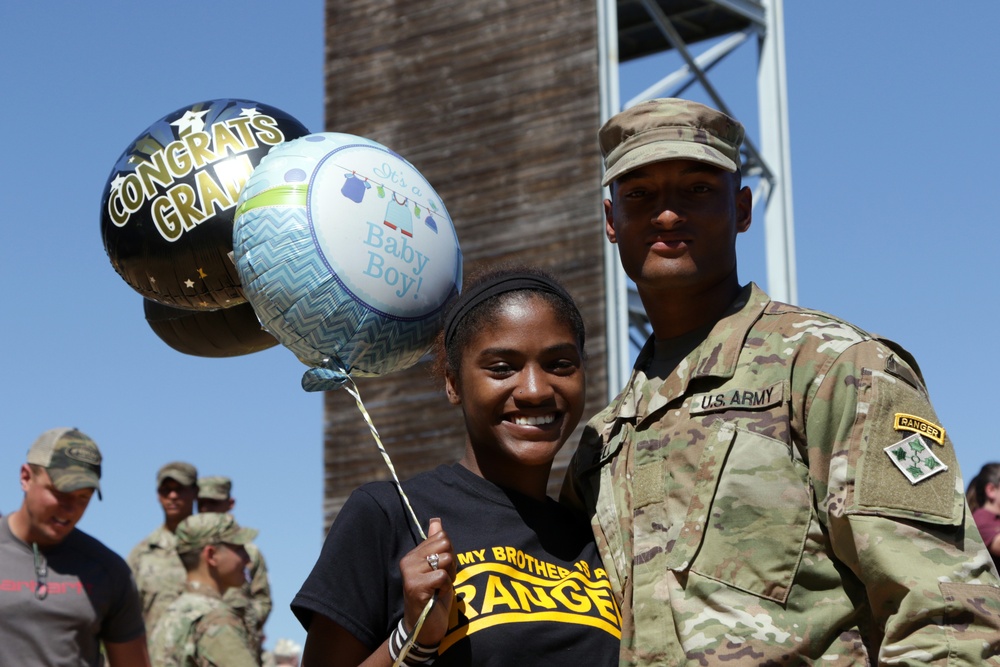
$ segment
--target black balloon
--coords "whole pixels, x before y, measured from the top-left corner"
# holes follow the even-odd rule
[[[150,327],[159,338],[173,349],[188,355],[213,358],[231,357],[249,354],[273,347],[278,343],[277,339],[263,329],[251,305],[246,303],[228,308],[211,311],[184,310],[143,298],[145,317]]]
[[[130,286],[147,299],[179,308],[210,311],[246,303],[232,256],[233,219],[240,191],[254,168],[273,146],[309,134],[301,123],[279,109],[257,102],[239,99],[217,99],[185,106],[161,118],[140,134],[118,159],[108,178],[102,197],[101,226],[104,246],[114,268]]]

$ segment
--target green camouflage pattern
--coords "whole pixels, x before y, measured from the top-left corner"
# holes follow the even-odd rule
[[[216,591],[193,582],[187,584],[183,593],[169,605],[155,627],[149,641],[150,663],[156,667],[260,667],[260,660],[252,651],[242,622]]]
[[[915,361],[903,348],[826,314],[771,301],[757,286],[749,285],[702,343],[664,379],[647,378],[643,371],[652,354],[652,339],[642,351],[626,390],[589,423],[569,469],[563,496],[589,511],[599,547],[623,614],[621,665],[853,665],[1000,664],[1000,580],[965,503],[962,478],[950,438],[912,440],[934,454],[939,464],[913,484],[896,463],[913,450],[897,446],[915,432],[894,428],[896,414],[939,426]]]
[[[157,472],[157,486],[162,485],[165,480],[172,479],[180,484],[184,486],[194,486],[197,482],[197,469],[192,464],[181,461],[174,461],[163,465]]]
[[[652,163],[668,160],[693,160],[713,165],[731,173],[737,171],[741,163],[740,149],[745,133],[742,124],[719,111],[698,103],[678,98],[661,98],[648,100],[625,109],[608,120],[599,131],[599,142],[605,167],[602,185],[606,186],[627,172]]]
[[[177,541],[175,535],[161,525],[132,549],[126,561],[133,572],[142,605],[144,620],[147,628],[154,628],[160,616],[173,601],[178,598],[183,591],[186,579],[186,572],[177,553]]]
[[[89,436],[74,428],[55,428],[45,432],[32,444],[27,456],[27,462],[45,468],[54,487],[61,492],[71,493],[80,489],[94,488],[100,497],[100,484],[102,456],[97,445]]]
[[[242,587],[227,589],[223,595],[223,599],[243,621],[249,640],[249,645],[256,651],[255,655],[261,654],[264,637],[263,628],[272,608],[272,602],[266,564],[258,547],[253,542],[245,545],[250,558],[250,563],[248,567],[249,579]]]
[[[257,529],[241,527],[230,514],[210,512],[197,514],[187,517],[178,524],[175,534],[176,542],[176,551],[181,554],[200,550],[207,546],[217,544],[228,544],[240,546],[250,543],[258,534]]]
[[[230,478],[222,476],[208,476],[199,478],[197,482],[198,488],[198,498],[204,498],[223,501],[229,500],[232,486]]]

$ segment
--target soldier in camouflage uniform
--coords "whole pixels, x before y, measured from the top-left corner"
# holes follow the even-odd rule
[[[605,201],[607,238],[618,245],[623,268],[636,285],[654,330],[623,392],[589,423],[568,474],[563,498],[586,508],[622,611],[622,665],[1000,664],[1000,581],[967,509],[954,448],[932,407],[917,362],[901,347],[824,313],[774,302],[753,283],[741,288],[737,278],[735,240],[750,225],[751,195],[738,178],[743,126],[715,110],[688,101],[667,99],[642,103],[607,121],[599,136],[612,198]]]
[[[176,529],[177,551],[186,571],[186,584],[183,594],[171,603],[160,618],[150,638],[150,656],[155,667],[260,667],[260,661],[251,647],[242,621],[223,600],[224,592],[245,582],[245,568],[250,562],[245,547],[258,534],[255,529],[240,527],[230,514],[206,513],[186,518]]]
[[[169,604],[180,595],[184,587],[185,571],[177,555],[175,531],[180,522],[193,514],[197,491],[197,469],[187,462],[170,462],[161,467],[157,474],[157,495],[164,513],[164,523],[133,548],[126,560],[134,573],[143,607],[143,615],[147,629],[154,628],[159,617]]]
[[[260,551],[254,544],[250,543],[245,546],[250,558],[249,579],[240,587],[227,590],[223,598],[244,621],[251,644],[260,656],[264,637],[263,628],[272,607],[266,564]],[[198,479],[198,513],[208,512],[229,513],[235,505],[235,500],[231,495],[232,482],[228,477],[218,476],[209,476]]]

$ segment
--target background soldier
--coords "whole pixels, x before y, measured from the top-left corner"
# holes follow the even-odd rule
[[[140,597],[146,626],[152,632],[160,615],[170,603],[180,595],[184,587],[185,575],[184,569],[177,556],[175,530],[182,521],[192,515],[197,494],[197,469],[187,462],[170,462],[161,467],[157,474],[157,489],[158,499],[164,513],[164,523],[134,547],[128,557],[127,561],[134,574]]]
[[[260,656],[264,638],[263,627],[271,611],[272,605],[266,563],[256,544],[248,543],[245,547],[250,558],[249,578],[241,587],[228,589],[224,595],[224,599],[244,620],[251,644]],[[232,483],[230,478],[222,476],[208,476],[198,479],[198,512],[230,513],[235,504],[235,500],[231,495]]]
[[[158,667],[259,667],[260,662],[250,645],[242,620],[223,600],[224,591],[242,586],[249,559],[245,546],[258,534],[255,529],[241,528],[229,514],[205,513],[186,518],[176,529],[176,550],[186,572],[184,592],[164,611],[150,639],[150,651],[154,665]]]

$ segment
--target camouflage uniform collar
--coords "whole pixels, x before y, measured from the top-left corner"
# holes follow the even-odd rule
[[[223,599],[222,594],[211,586],[197,581],[186,581],[184,591],[188,593],[191,593],[221,600]]]
[[[176,549],[177,544],[177,540],[173,532],[169,531],[165,525],[161,525],[150,534],[149,539],[149,544],[154,547],[165,549]]]
[[[744,343],[750,329],[763,313],[771,301],[769,296],[752,281],[743,288],[738,296],[719,319],[701,344],[683,360],[659,388],[657,392],[643,405],[641,392],[644,383],[637,382],[638,375],[646,368],[652,358],[655,345],[654,337],[650,336],[639,353],[626,388],[606,415],[605,422],[612,423],[618,420],[636,420],[641,421],[664,406],[678,396],[683,395],[691,380],[704,377],[730,378],[735,372]]]

